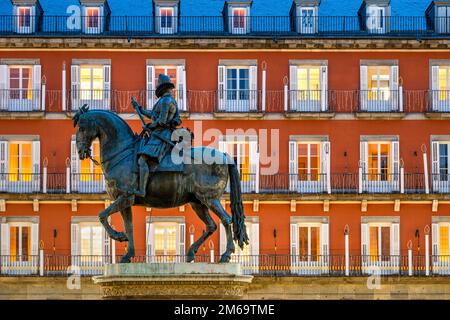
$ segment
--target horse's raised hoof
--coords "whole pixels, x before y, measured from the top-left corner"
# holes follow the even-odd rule
[[[131,263],[131,259],[126,255],[122,257],[120,261],[120,263]]]
[[[221,257],[219,261],[219,263],[229,263],[229,262],[231,259],[231,255],[227,253],[224,253]]]
[[[111,236],[112,239],[120,242],[124,242],[128,241],[128,238],[125,233],[121,232],[117,232]]]

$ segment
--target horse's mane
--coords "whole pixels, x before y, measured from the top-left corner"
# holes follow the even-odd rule
[[[92,110],[84,109],[79,111],[73,116],[72,120],[74,125],[74,127],[76,127],[82,115],[87,115],[87,116],[96,114],[97,113],[103,114],[109,117],[111,117],[111,119],[117,120],[123,124],[129,131],[132,136],[133,132],[127,122],[119,116],[113,112],[106,110],[96,109]]]

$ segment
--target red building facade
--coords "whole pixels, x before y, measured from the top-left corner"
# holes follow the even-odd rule
[[[3,39],[0,52],[0,220],[1,272],[8,274],[65,272],[70,265],[81,266],[82,273],[95,274],[104,263],[116,261],[115,256],[123,253],[126,244],[109,240],[98,221],[97,214],[109,204],[101,169],[88,161],[76,158],[71,117],[84,102],[92,108],[115,111],[139,134],[142,125],[131,107],[131,96],[148,109],[155,103],[154,90],[158,73],[168,74],[176,85],[175,95],[183,115],[183,125],[195,133],[194,145],[211,145],[231,154],[240,168],[248,233],[251,239],[249,246],[236,252],[235,257],[248,273],[283,272],[296,274],[369,273],[378,268],[384,274],[401,274],[408,269],[408,250],[412,251],[414,273],[449,274],[450,182],[449,164],[450,132],[450,54],[446,37],[413,38],[385,36],[353,39],[345,36],[286,38],[254,37],[242,27],[241,34],[219,38],[173,37],[128,38],[95,36],[17,36]],[[181,261],[193,238],[199,238],[205,227],[188,206],[168,210],[133,208],[137,260],[156,261]],[[224,249],[223,231],[220,227],[199,252],[199,259],[210,260],[211,250],[216,258]],[[110,221],[115,228],[122,229],[120,214],[115,214]],[[233,22],[235,28],[248,23],[247,18]],[[92,147],[94,158],[99,159],[98,144]],[[229,201],[226,195],[222,200],[229,212]]]

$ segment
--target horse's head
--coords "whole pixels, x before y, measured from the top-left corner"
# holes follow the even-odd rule
[[[78,124],[78,129],[76,135],[76,143],[79,156],[81,160],[91,157],[91,147],[93,140],[99,136],[99,131],[94,119],[89,116],[89,108],[84,104],[72,118],[74,126],[75,128]]]

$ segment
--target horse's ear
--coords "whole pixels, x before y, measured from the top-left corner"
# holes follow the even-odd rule
[[[88,112],[89,110],[89,108],[87,104],[84,104],[80,109],[81,113],[83,114]]]

